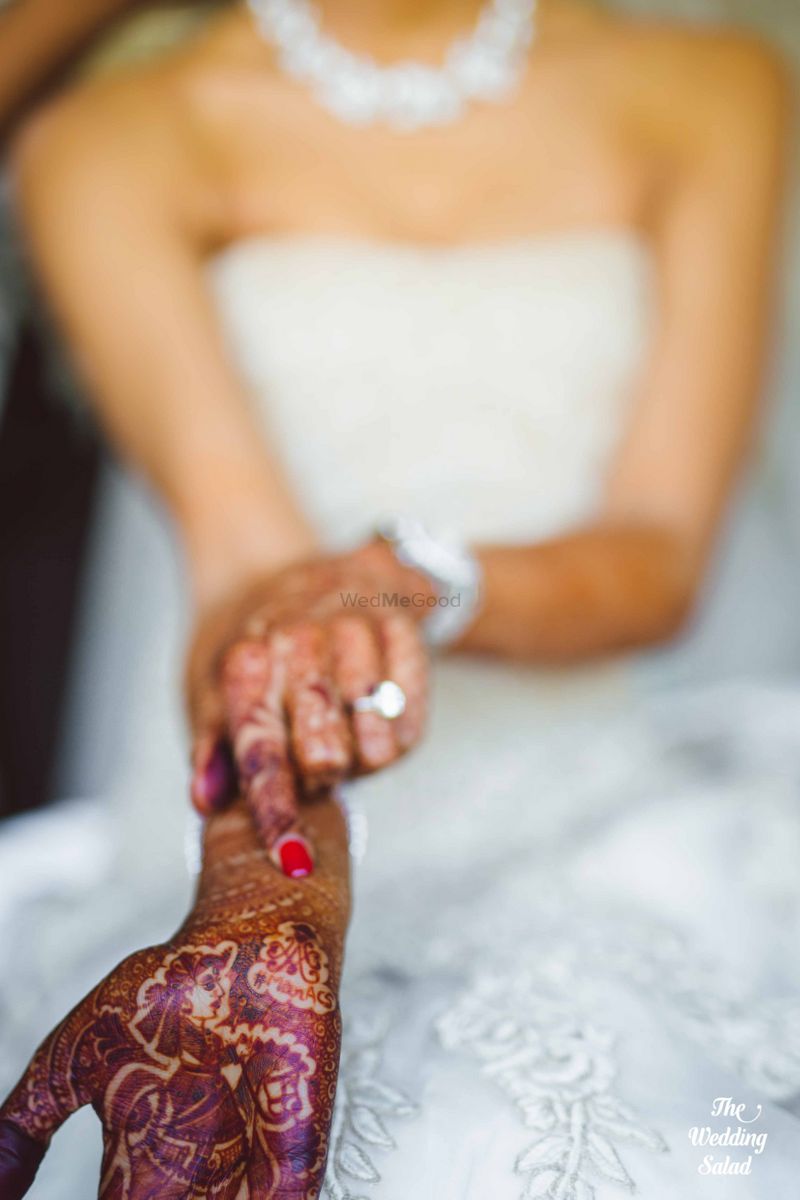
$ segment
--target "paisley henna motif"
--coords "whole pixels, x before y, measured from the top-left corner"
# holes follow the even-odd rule
[[[239,806],[209,822],[203,876],[194,910],[180,932],[166,944],[138,952],[125,961],[85,999],[47,1039],[0,1112],[0,1195],[6,1200],[21,1198],[54,1130],[78,1107],[90,1102],[101,1117],[105,1137],[100,1200],[201,1200],[305,1200],[319,1196],[325,1166],[338,1068],[340,1021],[336,999],[348,902],[344,829],[337,807],[327,800],[309,809],[308,826],[322,854],[313,879],[290,883],[271,866],[248,814]]]

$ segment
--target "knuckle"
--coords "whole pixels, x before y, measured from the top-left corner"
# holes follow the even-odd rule
[[[301,667],[305,667],[315,662],[322,654],[325,641],[325,637],[321,626],[308,622],[293,625],[286,634],[289,649],[293,663]]]
[[[270,659],[270,648],[262,642],[242,639],[233,643],[223,653],[220,665],[220,675],[223,685],[230,687],[253,680],[261,680],[268,666]]]
[[[356,636],[367,628],[369,623],[363,616],[345,613],[334,616],[331,622],[331,628],[336,634],[346,637],[355,635]]]

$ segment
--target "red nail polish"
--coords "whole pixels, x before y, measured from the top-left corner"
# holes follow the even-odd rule
[[[313,870],[313,862],[306,844],[302,839],[289,835],[277,847],[281,867],[285,875],[291,878],[301,878],[310,874]]]

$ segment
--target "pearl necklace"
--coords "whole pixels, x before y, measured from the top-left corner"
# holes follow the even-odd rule
[[[276,47],[282,71],[309,87],[318,103],[345,123],[363,126],[384,122],[397,131],[409,131],[428,126],[444,125],[458,120],[470,100],[498,102],[506,98],[518,83],[525,63],[525,53],[533,40],[537,0],[487,0],[472,33],[451,43],[440,68],[408,60],[384,67],[372,58],[352,53],[322,31],[318,11],[310,0],[248,0],[260,33]]]

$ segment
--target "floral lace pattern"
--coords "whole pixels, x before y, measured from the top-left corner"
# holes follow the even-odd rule
[[[800,1095],[800,1000],[796,995],[766,999],[745,995],[718,965],[703,961],[675,931],[651,922],[625,923],[618,917],[614,940],[597,930],[593,946],[584,945],[584,963],[616,977],[639,994],[657,998],[667,1020],[725,1068],[775,1102],[786,1104]]]
[[[389,1128],[395,1119],[414,1115],[419,1108],[405,1093],[382,1077],[382,1048],[392,1018],[389,1005],[379,1003],[360,1006],[358,1017],[344,1023],[346,1043],[342,1059],[330,1141],[331,1148],[323,1191],[324,1200],[359,1200],[352,1189],[357,1186],[359,1198],[364,1186],[380,1182],[380,1173],[375,1161],[377,1152],[394,1149],[396,1143]]]
[[[418,1194],[448,1200],[487,1196],[485,1170],[496,1170],[497,1194],[505,1200],[607,1200],[637,1184],[650,1200],[673,1199],[687,1127],[705,1113],[716,1083],[734,1075],[784,1110],[771,1116],[776,1135],[758,1168],[780,1183],[791,1178],[797,1160],[779,1130],[790,1131],[800,1092],[800,987],[794,946],[800,918],[796,865],[800,834],[797,794],[800,700],[792,693],[727,693],[659,708],[655,718],[577,743],[593,747],[590,773],[572,754],[573,772],[560,769],[576,738],[553,751],[551,769],[521,761],[516,776],[493,776],[490,819],[480,829],[515,828],[517,837],[503,840],[501,859],[494,842],[430,851],[442,817],[425,826],[424,871],[389,835],[415,823],[410,788],[388,832],[369,809],[371,853],[357,871],[355,918],[349,938],[342,1006],[345,1022],[340,1080],[331,1133],[323,1200],[380,1200]],[[53,956],[40,975],[17,948],[48,924],[38,906],[5,949],[28,961],[24,995],[46,996],[65,967]],[[657,1056],[680,1071],[681,1090],[667,1108],[650,1105],[648,1089]],[[72,1200],[77,1168],[41,1192],[43,1200]],[[701,902],[674,886],[685,863],[688,882],[705,881]],[[77,903],[70,927],[97,936],[99,913],[87,920]],[[22,1033],[24,1013],[5,1029],[4,1048]],[[438,796],[455,830],[456,799]],[[151,896],[153,921],[165,901]],[[271,952],[283,952],[279,929]],[[594,795],[584,804],[579,788]]]
[[[612,1033],[582,1020],[568,1004],[549,993],[534,972],[524,970],[513,975],[482,975],[439,1020],[437,1026],[443,1048],[468,1052],[479,1062],[481,1073],[495,1083],[514,1103],[525,1127],[534,1137],[519,1153],[514,1168],[525,1181],[523,1198],[546,1197],[550,1200],[594,1200],[593,1179],[599,1178],[632,1190],[635,1184],[618,1151],[618,1143],[632,1143],[658,1153],[668,1149],[661,1135],[650,1129],[613,1091],[617,1071]]]

